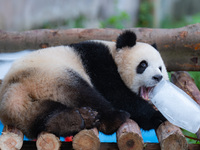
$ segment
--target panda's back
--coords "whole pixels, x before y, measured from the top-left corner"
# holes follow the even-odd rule
[[[42,72],[47,74],[51,73],[50,75],[54,74],[58,74],[59,72],[65,68],[71,68],[77,71],[82,70],[83,70],[82,64],[79,57],[77,55],[73,50],[73,49],[67,46],[61,46],[57,47],[54,47],[43,49],[36,51],[33,52],[23,57],[15,62],[14,63],[11,68],[8,74],[13,74],[13,75],[21,70],[26,70],[31,68],[33,69],[37,69],[38,73]]]
[[[58,100],[62,101],[66,98],[62,96],[64,95],[59,94],[58,90],[59,86],[65,82],[67,84],[72,84],[74,81],[73,77],[70,72],[70,70],[78,74],[86,81],[90,84],[90,80],[86,73],[84,69],[81,61],[78,55],[74,51],[71,47],[65,46],[61,46],[57,47],[53,47],[39,50],[31,53],[14,62],[11,68],[5,77],[2,86],[0,95],[4,95],[8,86],[13,87],[17,84],[21,84],[20,88],[27,91],[27,93],[36,99],[42,100],[43,99],[51,99],[56,101]]]

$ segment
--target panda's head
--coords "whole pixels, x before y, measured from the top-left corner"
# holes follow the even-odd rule
[[[160,54],[155,47],[146,43],[136,42],[136,34],[130,31],[126,31],[119,35],[119,36],[116,43],[115,59],[115,61],[118,67],[118,71],[122,79],[129,88],[134,92],[138,94],[145,99],[148,99],[148,94],[151,89],[159,82],[164,78],[164,79],[168,80],[168,75],[166,69],[166,68],[160,55]]]

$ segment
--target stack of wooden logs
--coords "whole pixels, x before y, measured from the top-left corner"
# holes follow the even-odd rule
[[[110,149],[112,146],[112,149],[127,150],[141,150],[145,149],[146,150],[150,149],[174,150],[188,150],[188,144],[185,137],[180,129],[167,121],[160,125],[156,132],[160,145],[155,144],[154,146],[146,144],[144,144],[140,129],[136,122],[130,119],[120,127],[117,132],[117,146],[108,145],[106,146],[101,144],[99,138],[98,131],[96,128],[88,130],[83,130],[74,136],[71,149],[80,150],[91,150]],[[0,137],[0,149],[6,150],[27,149],[23,147],[23,133],[19,130],[13,127],[8,126],[4,126],[2,134]],[[174,72],[172,75],[172,82],[189,94],[197,103],[199,103],[200,93],[193,80],[187,72],[179,71],[181,72]],[[50,133],[42,132],[38,137],[36,142],[36,146],[38,150],[57,150],[61,148],[61,143],[58,137]],[[200,132],[196,133],[199,139]],[[195,149],[194,147],[190,147],[190,149]],[[30,146],[27,150],[28,149],[30,150]]]
[[[125,123],[118,129],[117,134],[117,141],[118,149],[123,150],[143,150],[145,145],[144,144],[139,126],[138,127],[137,123],[132,120],[129,120]],[[188,148],[187,142],[184,136],[179,128],[173,125],[168,122],[165,122],[159,127],[157,131],[157,135],[159,140],[161,149],[164,150],[187,150]],[[97,150],[101,149],[100,146],[100,141],[98,135],[98,130],[96,129],[92,129],[88,130],[83,130],[76,135],[74,136],[72,144],[73,149],[78,150]],[[3,130],[2,134],[0,137],[0,148],[3,150],[10,150],[21,149],[23,144],[23,133],[19,130],[13,127],[5,126]],[[38,150],[56,150],[60,149],[61,145],[59,138],[52,134],[43,132],[38,137],[36,142],[36,146]]]

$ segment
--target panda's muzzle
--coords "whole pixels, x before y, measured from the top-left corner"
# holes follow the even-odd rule
[[[149,101],[150,100],[149,95],[149,94],[154,87],[155,87],[155,85],[163,79],[163,76],[158,74],[156,76],[155,74],[152,78],[153,82],[151,86],[147,87],[145,86],[141,86],[139,90],[140,96],[145,100]]]
[[[150,91],[155,87],[147,87],[143,86],[141,87],[140,88],[140,92],[139,92],[141,97],[146,100],[149,101],[150,99],[149,100],[149,95]]]
[[[161,75],[156,75],[151,78],[157,82],[160,82],[162,80],[163,76]]]

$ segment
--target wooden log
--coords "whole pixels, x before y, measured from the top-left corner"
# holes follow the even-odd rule
[[[100,150],[119,150],[117,146],[117,143],[101,143]],[[35,141],[24,141],[24,142],[23,146],[21,150],[37,150]],[[159,143],[145,143],[144,146],[144,150],[161,150],[160,147]],[[61,146],[61,150],[73,150],[72,145],[72,143],[70,142],[62,142]],[[200,150],[200,144],[189,144],[188,149],[189,150]]]
[[[158,143],[145,143],[144,146],[144,150],[160,150],[160,144]]]
[[[23,142],[23,133],[21,131],[14,127],[10,126],[6,126],[8,125],[4,126],[2,134],[0,137],[0,149],[3,150],[18,150],[22,148]]]
[[[198,139],[200,139],[200,129],[199,129],[196,134]]]
[[[100,148],[100,143],[98,130],[95,128],[93,129],[88,130],[86,129],[81,131],[77,134],[75,135],[73,139],[72,144],[74,150],[99,150]]]
[[[173,72],[171,75],[171,82],[173,83],[188,94],[190,97],[200,105],[200,92],[195,83],[193,78],[190,76],[188,72],[184,71],[176,71],[178,72]]]
[[[128,120],[118,129],[117,134],[117,145],[118,143],[119,150],[143,150],[143,145],[144,145],[141,133],[141,131],[137,123],[134,121],[130,119]]]
[[[141,28],[133,28],[127,29],[133,31],[137,34],[138,40],[136,41],[146,42],[150,44],[156,43],[159,50],[162,56],[167,67],[167,71],[174,71],[187,70],[196,71],[200,70],[200,61],[198,61],[200,58],[199,52],[200,48],[200,44],[199,40],[200,36],[200,24],[195,24],[180,28],[170,29],[163,29]],[[20,32],[10,32],[0,31],[0,52],[12,52],[27,49],[37,49],[52,46],[69,44],[93,39],[102,40],[107,40],[109,41],[116,40],[117,36],[124,30],[114,29],[74,29],[58,30],[42,29],[40,30],[36,30]]]
[[[157,136],[160,143],[160,146],[162,150],[188,150],[188,144],[185,137],[182,133],[182,131],[178,127],[171,124],[170,122],[166,121],[160,125],[156,131]]]
[[[59,150],[61,145],[61,143],[58,137],[57,137],[53,134],[45,132],[43,132],[39,134],[37,139],[36,144],[37,150]]]
[[[100,150],[119,150],[117,146],[117,143],[101,143]],[[24,142],[23,146],[21,150],[37,150],[35,141],[24,141]],[[159,143],[145,143],[144,146],[144,150],[161,150],[160,147]],[[70,142],[62,142],[61,146],[61,150],[73,150],[72,145],[72,143]],[[189,150],[200,150],[200,144],[189,144],[188,149]]]

